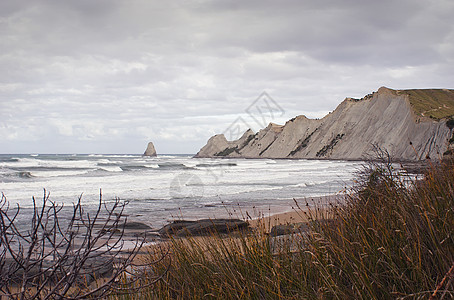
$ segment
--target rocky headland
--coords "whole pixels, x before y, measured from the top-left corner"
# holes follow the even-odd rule
[[[452,118],[454,114],[454,90],[442,89],[396,90],[382,87],[378,90],[360,99],[347,98],[331,113],[320,119],[310,119],[301,114],[281,125],[271,123],[265,128],[256,133],[249,129],[238,140],[228,141],[223,134],[216,135],[210,138],[205,146],[194,157],[225,158],[289,158],[362,160],[371,155],[374,147],[386,149],[394,159],[405,161],[414,161],[429,158],[439,158],[445,153],[452,151],[454,141],[453,136],[454,122]]]

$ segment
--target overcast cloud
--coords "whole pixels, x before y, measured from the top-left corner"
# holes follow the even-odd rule
[[[265,90],[286,112],[273,120],[279,124],[301,113],[311,117],[321,117],[333,109],[346,97],[361,97],[383,86],[397,89],[414,88],[454,88],[454,4],[452,0],[348,1],[277,1],[263,0],[243,1],[223,0],[213,1],[77,0],[71,1],[37,0],[32,1],[6,0],[0,2],[0,153],[142,153],[148,141],[153,141],[159,153],[196,153],[212,134],[223,132],[239,115],[247,120],[246,108]]]

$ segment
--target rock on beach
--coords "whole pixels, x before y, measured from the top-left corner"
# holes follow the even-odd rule
[[[194,221],[180,220],[176,220],[166,225],[159,230],[159,234],[163,237],[177,236],[178,237],[191,236],[208,235],[213,233],[217,233],[226,234],[231,233],[235,231],[244,230],[248,228],[249,224],[245,221],[237,219],[201,219]]]

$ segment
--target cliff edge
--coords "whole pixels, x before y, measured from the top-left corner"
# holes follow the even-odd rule
[[[404,160],[416,160],[441,157],[453,141],[453,129],[451,125],[454,112],[454,90],[441,89],[395,90],[384,87],[360,99],[347,98],[331,113],[320,119],[309,119],[301,115],[287,121],[285,125],[279,125],[271,123],[265,128],[256,133],[251,130],[246,131],[240,139],[233,141],[227,141],[223,134],[213,136],[195,157],[231,157],[254,158],[295,158],[360,160],[372,154],[372,150],[374,145],[387,150],[395,159]]]

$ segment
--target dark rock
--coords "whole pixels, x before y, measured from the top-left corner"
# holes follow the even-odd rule
[[[274,237],[278,236],[307,232],[309,229],[309,225],[306,223],[297,223],[299,224],[279,225],[273,226],[271,230],[270,231],[270,236]]]
[[[100,256],[96,257],[90,258],[86,260],[79,276],[77,279],[77,283],[84,285],[89,285],[96,280],[102,278],[107,278],[112,276],[114,269],[113,258],[106,256]]]
[[[134,237],[140,237],[145,239],[145,242],[156,241],[161,236],[155,231],[141,231],[143,232],[139,232],[135,234],[134,233]]]
[[[131,233],[140,233],[148,231],[152,229],[151,227],[146,224],[139,222],[125,222],[127,223],[120,224],[117,226],[111,227],[104,229],[102,229],[98,232],[103,234],[110,233],[127,235],[131,235]],[[133,236],[137,236],[137,234],[133,234]]]
[[[126,222],[126,223],[119,226],[121,229],[124,225],[124,229],[133,230],[140,230],[145,229],[143,230],[151,229],[151,227],[146,224],[139,222]]]
[[[22,280],[24,272],[24,268],[13,259],[11,258],[5,258],[1,261],[0,276],[2,280],[8,280],[12,284],[18,284]],[[31,260],[29,264],[27,273],[30,277],[34,277],[39,275],[39,269],[37,261]]]
[[[304,232],[308,232],[310,229],[310,227],[308,223],[302,223],[300,224],[299,224],[296,230],[301,233]]]
[[[107,229],[103,229],[98,231],[99,234],[105,234],[109,233],[120,234],[123,232],[120,229],[116,228],[111,228]]]
[[[202,219],[200,220],[194,221],[176,220],[171,223],[164,226],[158,231],[161,236],[167,237],[172,235],[177,236],[192,236],[207,235],[215,233],[226,234],[231,233],[235,231],[246,229],[248,228],[249,224],[243,220],[235,219]]]
[[[294,232],[294,228],[293,225],[275,225],[277,226],[273,226],[270,232],[270,236],[274,237],[277,236],[291,234]]]

